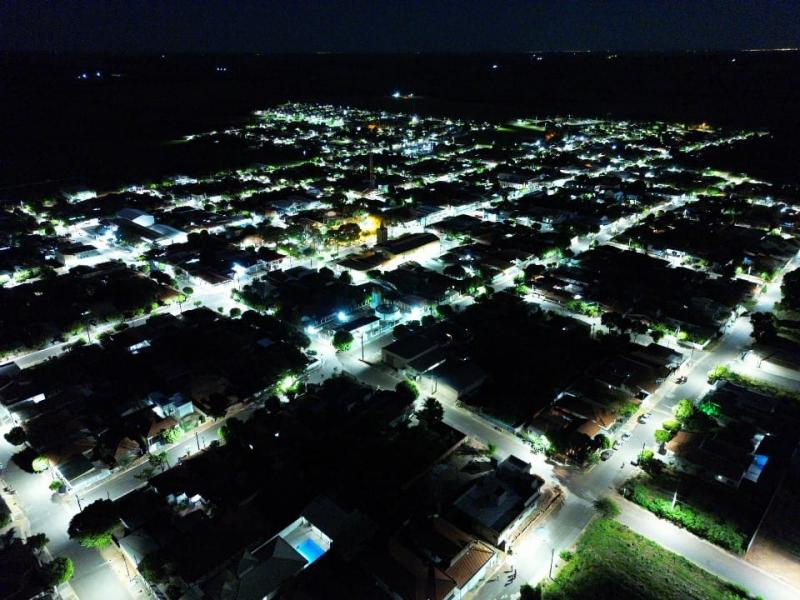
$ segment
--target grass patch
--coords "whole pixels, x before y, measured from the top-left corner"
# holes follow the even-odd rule
[[[752,529],[751,508],[738,501],[737,496],[728,489],[692,476],[674,472],[666,471],[659,474],[638,476],[626,482],[623,488],[625,497],[658,516],[686,529],[696,535],[737,554],[744,553],[749,538],[747,532]],[[677,502],[673,508],[674,492],[678,490]]]
[[[612,600],[684,600],[688,599],[729,600],[748,598],[748,594],[740,586],[721,580],[682,557],[635,533],[623,525],[613,520],[602,519],[592,522],[579,539],[573,557],[558,573],[554,581],[545,586],[543,596],[547,600]]]

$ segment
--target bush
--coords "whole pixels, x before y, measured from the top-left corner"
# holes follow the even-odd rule
[[[70,558],[62,557],[57,557],[46,567],[45,578],[49,586],[55,587],[69,581],[74,575],[74,564]]]
[[[668,443],[674,436],[674,432],[664,429],[657,429],[654,433],[655,441],[661,444]]]
[[[573,559],[574,555],[571,551],[567,550],[563,550],[559,553],[559,557],[566,562],[568,562]]]
[[[687,399],[683,399],[678,402],[674,409],[675,418],[680,421],[684,421],[692,416],[695,410],[693,403]]]
[[[662,427],[663,429],[671,432],[675,432],[679,431],[681,427],[681,423],[676,418],[671,420],[667,420],[662,423]]]
[[[53,480],[49,485],[49,489],[56,492],[60,492],[64,485],[61,481],[57,480]]]
[[[617,517],[621,512],[617,504],[611,498],[606,497],[596,500],[593,504],[594,508],[605,518],[611,519]]]
[[[4,436],[4,437],[10,444],[15,445],[21,445],[25,443],[27,436],[25,430],[20,426],[15,426],[8,431]]]

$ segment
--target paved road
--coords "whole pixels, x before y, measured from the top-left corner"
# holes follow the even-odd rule
[[[113,570],[99,552],[85,548],[67,537],[67,530],[70,519],[77,511],[77,507],[56,495],[47,487],[52,478],[47,474],[32,475],[24,472],[8,460],[15,450],[3,440],[0,444],[0,455],[6,468],[3,474],[3,480],[15,488],[18,501],[23,505],[28,522],[28,526],[25,534],[45,532],[50,541],[47,547],[52,556],[68,556],[74,561],[76,574],[71,583],[72,588],[82,600],[131,600],[138,597],[133,588]]]

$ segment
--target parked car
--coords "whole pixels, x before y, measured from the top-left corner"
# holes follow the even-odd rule
[[[632,432],[627,431],[622,435],[622,437],[621,438],[623,442],[629,440],[632,434],[630,433]]]
[[[675,383],[678,384],[683,384],[687,382],[687,377],[685,376],[680,376],[675,379]]]
[[[614,450],[618,450],[622,445],[623,442],[619,439],[614,441],[613,446],[612,446]]]
[[[611,450],[607,449],[608,450],[605,450],[600,454],[601,460],[606,461],[611,457],[613,453]]]

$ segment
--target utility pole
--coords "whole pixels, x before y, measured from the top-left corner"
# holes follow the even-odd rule
[[[674,509],[677,499],[678,492],[676,488],[676,490],[675,493],[674,493],[672,501],[671,508]]]
[[[79,496],[76,492],[75,496],[79,511],[80,512],[82,512],[82,508]]]
[[[199,437],[197,431],[194,432],[195,435],[197,448],[198,452],[199,452],[201,448],[200,447]]]
[[[551,546],[551,559],[550,564],[549,577],[552,581],[553,578],[552,573],[553,572],[554,558],[555,548]]]
[[[363,363],[365,359],[364,348],[364,333],[362,332],[360,338],[361,336],[361,359]]]

